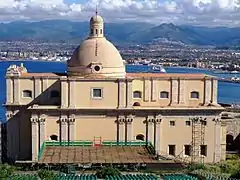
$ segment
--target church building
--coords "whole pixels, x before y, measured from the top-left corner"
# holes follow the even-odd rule
[[[104,36],[104,22],[102,17],[97,14],[91,18],[88,38],[77,47],[67,65],[67,72],[62,74],[56,73],[31,73],[23,66],[12,65],[7,69],[6,76],[7,91],[5,106],[6,110],[7,144],[7,157],[13,161],[25,161],[38,162],[40,152],[45,142],[65,142],[92,141],[95,145],[105,141],[124,142],[142,142],[151,143],[155,149],[156,155],[187,159],[196,162],[218,162],[225,159],[226,147],[226,129],[220,120],[220,114],[224,109],[218,104],[217,97],[218,80],[214,77],[202,74],[136,73],[127,73],[124,62],[117,48]]]

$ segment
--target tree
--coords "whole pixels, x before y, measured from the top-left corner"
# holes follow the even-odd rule
[[[97,171],[96,176],[99,178],[106,178],[106,176],[111,176],[109,175],[116,176],[121,175],[121,172],[119,170],[112,167],[105,167],[99,171]]]
[[[51,180],[55,177],[55,173],[54,172],[42,169],[38,171],[38,175],[41,180]]]

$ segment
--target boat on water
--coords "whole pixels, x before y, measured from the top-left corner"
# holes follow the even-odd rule
[[[162,73],[166,73],[166,71],[164,67],[160,65],[155,65],[153,66],[152,67],[152,71],[155,72]]]

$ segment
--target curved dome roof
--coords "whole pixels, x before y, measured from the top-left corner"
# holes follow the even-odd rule
[[[104,22],[102,17],[101,16],[96,14],[97,15],[92,16],[90,20],[90,23],[103,23]]]
[[[94,75],[98,74],[107,77],[113,77],[124,78],[126,73],[125,68],[124,62],[119,52],[114,45],[105,38],[103,34],[103,21],[102,17],[97,14],[91,18],[90,23],[90,34],[88,38],[84,41],[83,41],[81,45],[76,48],[71,58],[68,62],[68,76],[85,76]]]

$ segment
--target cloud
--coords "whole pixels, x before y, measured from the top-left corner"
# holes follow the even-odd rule
[[[165,22],[165,23],[186,24],[216,26],[240,26],[240,0],[95,0],[79,1],[72,3],[68,0],[0,0],[0,21],[27,20],[61,19],[65,19],[83,21],[87,21],[94,12],[97,4],[100,13],[104,18],[106,22],[125,22],[129,21],[148,22],[159,24]]]

